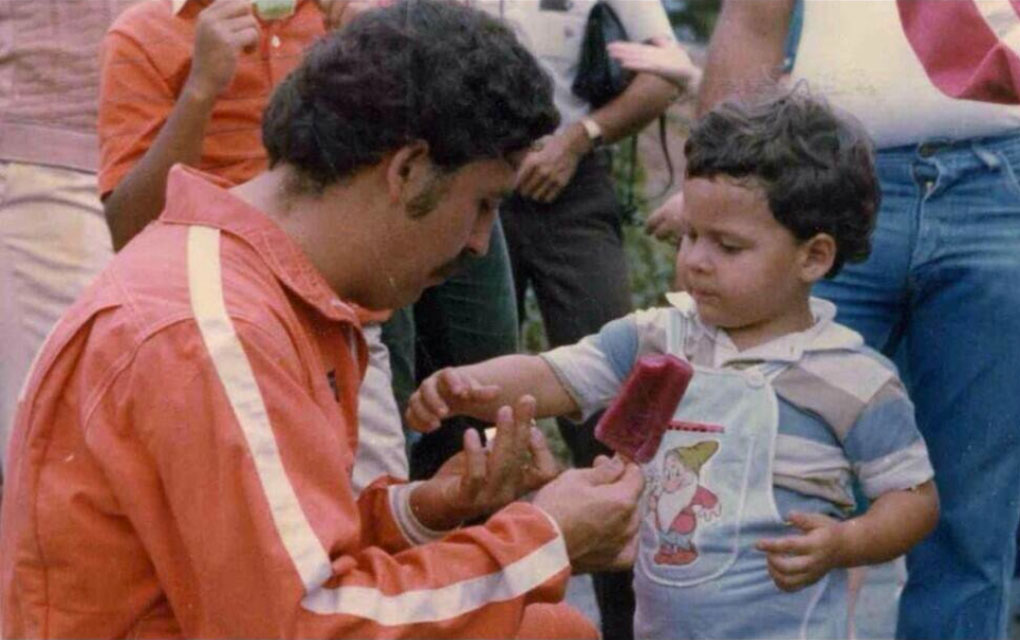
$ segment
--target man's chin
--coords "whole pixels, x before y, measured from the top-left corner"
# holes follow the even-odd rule
[[[404,287],[390,286],[384,291],[374,291],[372,296],[365,296],[365,300],[354,300],[358,305],[366,309],[379,311],[397,309],[417,302],[425,291],[446,281],[449,277],[435,272],[416,287]]]

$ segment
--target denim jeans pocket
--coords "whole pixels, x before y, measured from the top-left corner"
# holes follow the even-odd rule
[[[1015,195],[1020,197],[1020,141],[1006,149],[997,149],[988,151],[999,161],[1002,180],[1007,188]]]

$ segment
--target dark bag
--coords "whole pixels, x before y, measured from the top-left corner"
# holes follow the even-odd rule
[[[586,24],[584,37],[582,41],[578,67],[572,87],[573,93],[595,108],[599,108],[619,95],[626,89],[633,77],[633,73],[625,69],[608,55],[606,47],[611,42],[628,39],[625,29],[615,12],[606,2],[600,1],[591,8]]]
[[[572,87],[572,92],[596,109],[616,98],[626,89],[634,77],[634,73],[623,68],[620,63],[610,57],[606,46],[613,41],[629,41],[625,28],[616,13],[607,2],[600,0],[590,9],[581,46],[578,67]],[[623,186],[623,217],[626,222],[635,224],[639,198],[636,194],[637,188],[637,137],[633,136],[630,141],[630,147],[627,159],[629,166],[624,170],[627,176]],[[667,144],[666,120],[663,114],[659,119],[660,144],[667,164],[669,174],[668,183],[653,199],[657,199],[668,193],[674,182],[673,165]]]

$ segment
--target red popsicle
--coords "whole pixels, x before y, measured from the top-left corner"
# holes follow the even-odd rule
[[[693,375],[693,369],[686,361],[669,354],[651,354],[639,358],[619,393],[595,427],[595,437],[614,450],[639,463],[647,463],[653,458],[667,429],[677,407]]]

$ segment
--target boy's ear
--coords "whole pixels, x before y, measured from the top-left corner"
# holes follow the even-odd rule
[[[836,243],[833,237],[826,233],[820,233],[801,243],[799,248],[800,268],[800,274],[802,281],[809,284],[821,280],[833,266],[837,251]]]
[[[431,174],[431,163],[429,155],[429,145],[423,140],[417,140],[402,147],[388,157],[386,171],[387,192],[391,202],[395,204],[408,199],[409,195],[417,192],[414,186]]]

